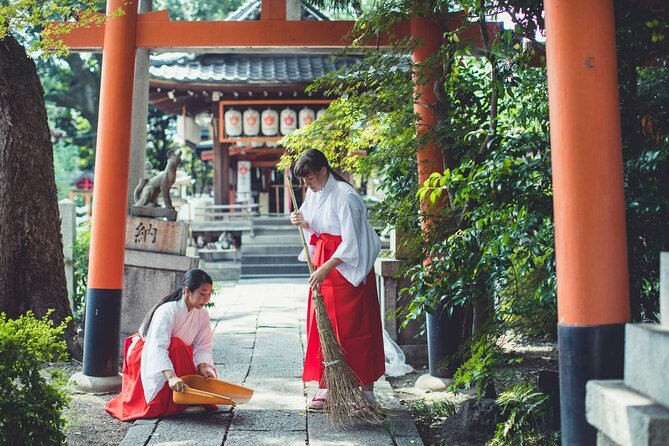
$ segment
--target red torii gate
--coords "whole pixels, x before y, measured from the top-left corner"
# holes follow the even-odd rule
[[[590,379],[622,377],[622,342],[625,322],[629,320],[628,277],[622,173],[622,161],[612,0],[545,0],[549,81],[558,282],[558,303],[563,444],[590,444],[595,432],[584,419],[585,382]],[[83,375],[96,380],[117,380],[120,311],[123,282],[125,226],[128,193],[119,193],[118,186],[127,187],[129,156],[135,53],[137,48],[199,49],[228,47],[341,48],[348,42],[342,41],[355,24],[349,21],[319,22],[286,20],[286,0],[263,0],[260,22],[171,22],[166,11],[137,14],[137,0],[111,0],[107,2],[108,12],[122,8],[126,13],[97,28],[79,28],[63,38],[68,47],[79,50],[103,49],[103,58],[96,163],[95,207],[90,245]],[[413,54],[414,61],[422,62],[438,49],[443,35],[430,18],[416,18],[396,25],[394,35],[422,37],[425,45]],[[437,148],[429,145],[418,150],[420,182],[433,172],[442,170],[441,154]],[[421,88],[423,105],[415,106],[424,126],[434,124],[432,84]],[[469,28],[460,37],[479,40],[477,29]],[[383,37],[378,44],[388,43]]]

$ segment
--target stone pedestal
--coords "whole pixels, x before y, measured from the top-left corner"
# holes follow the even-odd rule
[[[132,250],[165,253],[165,254],[184,255],[185,253],[189,236],[189,224],[182,222],[166,221],[152,218],[138,217],[128,217],[126,223],[126,236],[125,249]]]
[[[625,360],[624,379],[617,381],[588,381],[586,391],[586,418],[598,431],[597,446],[657,446],[669,444],[669,388],[666,383],[669,366],[669,253],[661,253],[660,270],[660,298],[661,324],[627,324],[625,336]]]
[[[199,258],[185,255],[189,232],[189,225],[185,223],[138,217],[127,217],[124,284],[121,319],[121,340],[137,331],[145,315],[158,301],[181,285],[184,273],[190,269],[199,267]]]
[[[407,303],[400,296],[400,289],[410,286],[410,280],[406,278],[399,279],[395,277],[402,261],[390,258],[378,258],[374,266],[379,294],[383,326],[391,338],[398,344],[405,354],[407,363],[415,367],[427,364],[427,346],[425,336],[419,334],[423,320],[412,320],[404,330],[401,326],[404,319],[402,309]]]

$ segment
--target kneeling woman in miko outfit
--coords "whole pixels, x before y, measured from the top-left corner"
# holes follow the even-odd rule
[[[330,167],[327,159],[322,152],[312,149],[305,152],[297,161],[294,169],[295,175],[301,178],[308,188],[305,200],[299,211],[290,214],[291,223],[301,226],[311,233],[310,248],[315,269],[309,280],[310,288],[319,290],[348,364],[360,380],[370,401],[375,401],[373,390],[374,382],[385,372],[381,318],[373,266],[380,249],[380,240],[367,220],[367,209],[362,199],[349,183]],[[327,399],[327,391],[323,377],[324,367],[314,308],[311,301],[312,291],[310,290],[307,319],[307,343],[303,376],[304,381],[319,380],[319,390],[307,406],[312,409],[322,409]],[[301,260],[306,260],[301,253]]]
[[[212,359],[212,343],[213,337],[208,312],[204,307],[210,300],[213,282],[207,273],[199,269],[191,269],[185,275],[181,287],[165,297],[149,311],[141,325],[138,334],[126,339],[121,393],[106,405],[106,412],[123,421],[177,414],[186,410],[190,406],[174,404],[172,397],[172,391],[182,391],[188,386],[178,377],[190,374],[198,374],[215,379],[216,375]],[[192,409],[204,410],[197,406]]]

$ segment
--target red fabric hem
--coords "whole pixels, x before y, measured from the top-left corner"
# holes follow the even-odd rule
[[[128,356],[127,352],[132,340],[131,336],[125,340],[123,373],[122,380],[122,390],[118,395],[107,403],[105,409],[108,413],[122,421],[127,421],[173,415],[183,412],[187,406],[174,403],[172,397],[172,391],[166,382],[152,401],[146,404],[140,373],[141,355],[144,345],[144,340],[140,338]],[[190,374],[196,374],[197,370],[192,358],[192,347],[187,345],[179,338],[173,337],[167,352],[178,377]]]

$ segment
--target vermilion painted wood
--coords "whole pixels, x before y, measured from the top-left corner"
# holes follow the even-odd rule
[[[109,12],[124,7],[125,14],[108,22],[104,37],[103,63],[101,77],[101,89],[95,165],[95,184],[93,200],[94,205],[89,260],[89,270],[88,287],[94,289],[123,289],[123,279],[127,198],[127,187],[129,168],[134,70],[127,67],[134,67],[137,13],[137,1],[111,0],[107,3]]]
[[[560,323],[585,325],[622,323],[630,320],[623,174],[613,0],[545,0],[547,57],[553,178],[558,295],[558,317]]]

